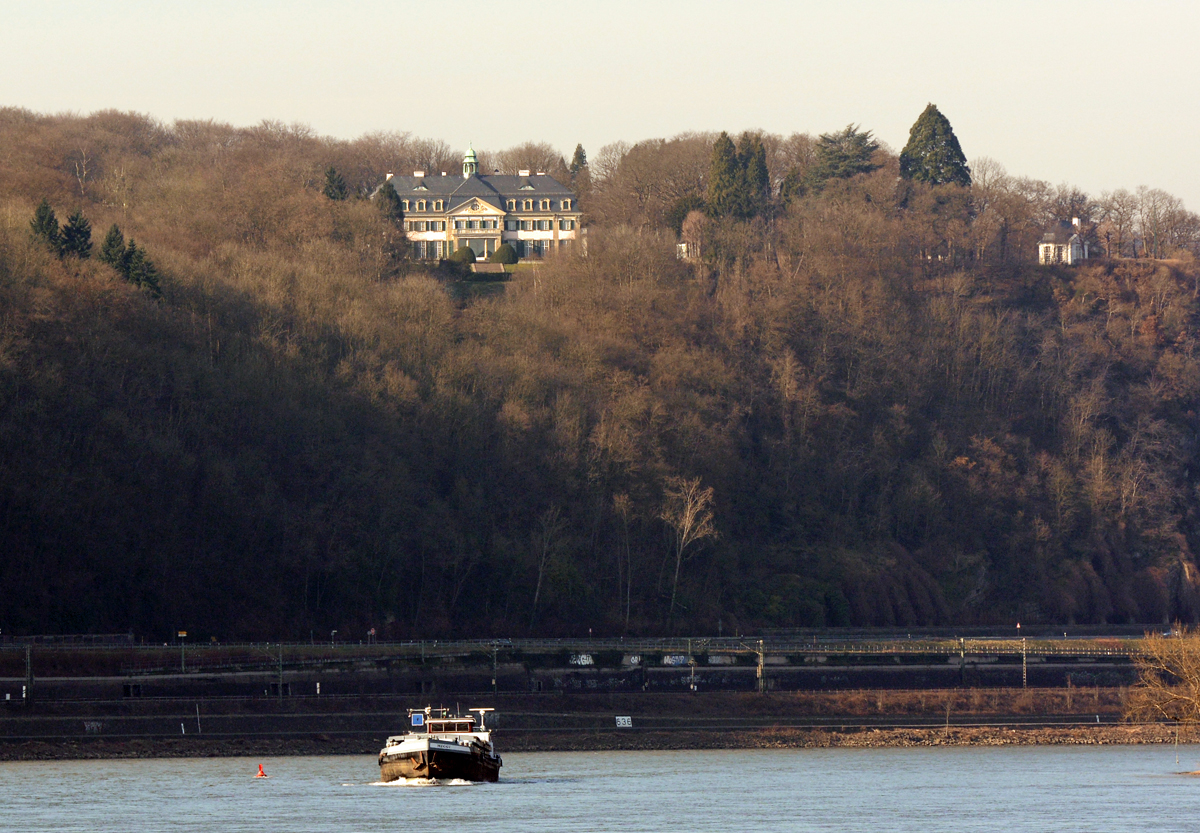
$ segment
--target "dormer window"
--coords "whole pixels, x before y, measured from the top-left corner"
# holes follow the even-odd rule
[[[533,201],[527,199],[522,201],[522,210],[527,211],[532,210],[533,206]]]
[[[402,210],[405,212],[409,212],[410,204],[408,200],[402,200],[401,203]]]
[[[516,211],[516,199],[509,199],[506,201],[507,211]]]
[[[416,209],[418,212],[422,212],[426,211],[426,200],[419,200],[416,204]]]
[[[561,210],[568,211],[572,210],[572,200],[566,199],[561,201]]]
[[[444,201],[439,199],[434,202],[434,211],[442,211],[444,207]]]
[[[539,210],[544,211],[549,211],[551,204],[551,200],[547,199],[540,200]]]

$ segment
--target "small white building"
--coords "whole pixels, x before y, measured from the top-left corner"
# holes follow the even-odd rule
[[[1078,218],[1073,218],[1072,225],[1062,224],[1046,232],[1039,244],[1039,263],[1043,265],[1062,264],[1073,265],[1089,258],[1088,242],[1080,235],[1080,224]]]
[[[405,218],[405,228],[414,258],[431,260],[447,257],[461,247],[469,246],[481,260],[492,254],[504,243],[512,244],[520,258],[536,258],[571,246],[581,239],[581,213],[575,193],[548,174],[523,170],[516,175],[478,175],[476,155],[472,148],[464,157],[462,176],[432,175],[424,171],[414,171],[412,176],[390,176],[384,187],[393,187],[400,198]]]

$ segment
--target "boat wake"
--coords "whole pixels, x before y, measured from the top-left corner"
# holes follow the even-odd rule
[[[409,779],[401,778],[396,780],[387,782],[382,781],[372,782],[370,786],[397,787],[406,787],[473,786],[483,783],[460,779],[445,779],[415,778]]]

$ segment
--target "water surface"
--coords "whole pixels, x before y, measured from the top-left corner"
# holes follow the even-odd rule
[[[625,833],[672,831],[943,831],[1194,831],[1200,828],[1200,778],[1180,773],[1200,767],[1200,746],[1180,746],[1178,766],[1174,747],[1055,747],[508,754],[498,784],[379,783],[375,756],[359,756],[0,763],[0,830],[11,831],[267,831],[489,831],[619,831]],[[261,762],[270,779],[253,778]]]

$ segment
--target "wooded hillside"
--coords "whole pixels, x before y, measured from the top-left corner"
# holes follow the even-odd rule
[[[497,293],[467,293],[444,272],[406,261],[395,223],[364,197],[390,172],[458,170],[460,154],[442,144],[389,133],[345,143],[272,122],[244,130],[210,122],[160,123],[132,113],[49,117],[0,109],[0,628],[4,633],[130,631],[161,639],[182,627],[195,637],[301,639],[313,632],[358,639],[375,626],[381,638],[735,632],[767,626],[1195,621],[1199,612],[1196,411],[1200,401],[1194,218],[1162,192],[1119,192],[1134,201],[1125,220],[1109,211],[1115,199],[1011,177],[990,160],[974,164],[970,187],[900,175],[900,159],[855,129],[819,137],[742,136],[719,157],[720,137],[691,135],[606,149],[557,171],[575,182],[591,221],[586,257],[566,256],[521,269]],[[1079,216],[1096,250],[1147,257],[1097,259],[1081,267],[1037,267],[1035,245],[1049,222]],[[80,212],[98,234],[92,257],[60,254],[30,231],[43,198],[62,219]],[[158,296],[99,257],[103,233],[115,224],[157,268]],[[480,157],[481,164],[526,166],[538,144]],[[344,179],[347,199],[326,196],[330,167]],[[696,260],[676,259],[677,232],[696,247]]]

